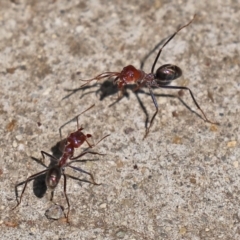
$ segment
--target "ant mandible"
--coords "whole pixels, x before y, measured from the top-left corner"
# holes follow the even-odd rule
[[[60,181],[62,174],[64,178],[64,194],[67,202],[68,208],[67,214],[65,215],[67,223],[69,222],[68,218],[70,210],[70,205],[66,190],[67,177],[77,180],[90,183],[90,184],[99,185],[101,184],[96,183],[92,174],[80,168],[71,165],[76,162],[84,162],[87,160],[78,160],[86,154],[105,155],[100,153],[92,151],[85,151],[78,155],[79,156],[74,156],[74,150],[82,145],[86,141],[90,149],[95,146],[105,138],[110,135],[105,136],[94,145],[91,145],[87,140],[87,138],[91,137],[91,134],[86,134],[86,135],[82,132],[83,128],[79,127],[78,118],[79,116],[93,107],[93,105],[81,113],[75,117],[77,120],[77,131],[70,133],[68,137],[65,140],[65,144],[63,152],[61,158],[59,159],[48,153],[44,151],[40,151],[44,160],[46,155],[51,158],[51,163],[48,168],[44,163],[41,164],[47,168],[42,171],[32,175],[26,179],[26,180],[15,185],[15,193],[17,202],[16,206],[11,209],[13,210],[19,206],[28,183],[44,173],[46,174],[45,181],[46,185],[51,191],[51,196],[50,201],[53,201],[54,191]],[[90,176],[91,181],[80,179],[76,177],[69,175],[64,172],[66,167],[69,167],[75,170],[86,174]],[[17,187],[24,184],[24,186],[19,199],[18,201],[18,192]],[[59,128],[60,137],[62,138],[61,129],[72,120],[66,123]],[[69,158],[70,162],[66,162]]]
[[[203,116],[205,121],[214,124],[219,124],[209,120],[197,102],[190,88],[182,86],[168,86],[171,82],[176,79],[182,75],[182,70],[178,66],[170,64],[166,64],[159,67],[156,72],[154,72],[156,64],[164,47],[174,38],[176,34],[184,28],[190,25],[194,19],[196,15],[194,15],[193,19],[185,25],[179,28],[175,33],[171,35],[159,50],[157,55],[154,61],[151,69],[151,73],[145,73],[144,71],[136,69],[134,66],[131,65],[125,66],[121,72],[106,72],[102,73],[91,79],[81,81],[86,81],[88,82],[79,87],[81,88],[93,81],[96,80],[98,81],[105,78],[110,78],[115,77],[113,83],[117,84],[119,91],[120,89],[121,95],[119,96],[119,100],[123,95],[125,85],[133,84],[137,85],[134,91],[136,91],[144,86],[148,88],[153,102],[155,106],[156,110],[152,117],[150,121],[149,127],[146,128],[146,132],[144,136],[144,140],[146,138],[157,114],[159,109],[156,99],[152,90],[152,87],[158,87],[163,88],[184,90],[188,90],[192,98],[195,105],[201,112]]]

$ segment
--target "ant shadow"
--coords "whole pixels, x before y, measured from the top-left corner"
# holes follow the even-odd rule
[[[96,95],[100,95],[99,98],[100,101],[104,100],[105,98],[115,94],[119,92],[119,90],[116,84],[113,84],[112,79],[108,79],[102,83],[96,83],[90,86],[86,86],[78,88],[72,89],[66,89],[64,90],[70,92],[69,94],[65,96],[62,100],[66,99],[73,95],[79,91],[81,91],[83,92],[80,98],[81,99],[87,95],[90,94],[95,93]],[[96,88],[94,87],[99,87],[98,91],[94,90],[86,92],[84,91],[91,89],[89,90]],[[129,98],[129,94],[125,91],[123,96]]]
[[[47,187],[45,181],[46,175],[45,173],[41,175],[36,177],[33,181],[33,192],[36,197],[41,198],[44,196],[47,190]],[[48,167],[43,163],[42,162],[42,161],[36,158],[31,156],[31,159],[35,161],[39,164],[45,167],[46,168]]]

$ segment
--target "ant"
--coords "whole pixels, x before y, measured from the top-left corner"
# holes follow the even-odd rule
[[[64,140],[65,144],[61,158],[59,159],[52,155],[44,151],[40,151],[44,160],[45,156],[50,157],[51,163],[48,168],[44,163],[41,164],[47,168],[42,171],[32,175],[26,179],[26,180],[15,185],[15,193],[17,202],[16,206],[11,209],[13,210],[19,206],[28,183],[44,173],[46,174],[45,181],[46,185],[51,191],[51,196],[50,201],[53,201],[54,191],[60,181],[62,174],[64,178],[64,194],[67,202],[68,208],[67,214],[65,216],[68,224],[69,222],[68,218],[70,210],[70,205],[66,190],[67,177],[77,180],[90,183],[96,185],[102,185],[97,183],[96,183],[92,174],[78,167],[72,166],[73,163],[78,162],[84,162],[88,160],[78,160],[86,154],[105,155],[100,153],[92,151],[85,151],[78,155],[79,156],[74,156],[74,150],[80,147],[85,141],[91,149],[94,146],[95,146],[104,139],[110,135],[105,136],[94,145],[90,144],[87,139],[91,137],[91,134],[85,134],[82,132],[83,128],[79,126],[78,120],[79,116],[93,107],[95,106],[93,105],[87,109],[82,112],[71,120],[63,125],[59,129],[60,136],[62,140],[61,130],[63,127],[74,119],[77,119],[77,131],[70,133],[68,137]],[[65,173],[65,167],[69,167],[75,170],[86,174],[90,176],[91,180],[92,181],[80,179]],[[17,190],[18,186],[25,184],[20,196],[18,201],[18,192]],[[70,162],[66,162],[69,158]]]
[[[205,121],[214,124],[219,124],[213,122],[208,119],[203,111],[197,102],[190,88],[182,86],[168,86],[172,81],[178,78],[182,75],[182,70],[178,66],[170,64],[165,64],[159,67],[156,72],[154,72],[156,64],[164,47],[174,38],[177,33],[191,24],[194,19],[196,15],[194,15],[193,19],[183,26],[179,28],[175,33],[170,36],[159,50],[157,55],[154,61],[151,69],[151,73],[145,73],[144,71],[136,69],[133,65],[129,65],[123,68],[121,72],[105,72],[98,75],[91,79],[81,81],[86,81],[88,82],[79,87],[81,88],[93,81],[96,80],[98,81],[102,79],[115,77],[112,83],[116,84],[121,93],[118,98],[119,100],[123,95],[125,86],[131,84],[136,84],[134,91],[136,91],[145,86],[148,88],[153,102],[155,106],[156,110],[152,117],[150,121],[149,127],[146,127],[146,131],[143,139],[146,138],[157,114],[159,109],[156,99],[152,90],[152,87],[158,87],[163,88],[184,90],[188,90],[196,107],[200,110],[203,116]]]

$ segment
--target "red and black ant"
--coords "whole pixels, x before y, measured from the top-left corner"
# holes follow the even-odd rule
[[[85,110],[73,119],[77,119],[77,131],[70,133],[68,137],[64,140],[65,144],[63,152],[61,158],[59,159],[52,155],[44,151],[40,151],[44,160],[45,156],[50,157],[51,163],[49,167],[42,163],[47,169],[32,175],[26,179],[26,180],[15,185],[15,191],[17,203],[15,207],[12,210],[16,208],[20,205],[22,198],[28,183],[43,174],[46,174],[45,181],[46,185],[51,191],[51,196],[50,200],[53,201],[54,191],[60,181],[62,174],[64,178],[64,194],[67,202],[68,208],[67,214],[65,216],[68,223],[68,218],[70,209],[70,205],[68,197],[66,191],[66,187],[67,177],[77,180],[90,183],[96,185],[101,185],[96,183],[92,174],[78,167],[72,166],[73,163],[78,162],[84,162],[87,160],[78,160],[86,154],[105,155],[100,153],[92,151],[85,151],[78,155],[79,156],[74,156],[74,150],[80,147],[85,141],[91,149],[94,146],[95,146],[105,138],[110,135],[105,136],[94,145],[91,145],[86,139],[92,136],[91,134],[85,134],[82,132],[83,128],[79,127],[78,118],[79,116],[93,107],[93,105]],[[91,181],[80,179],[76,177],[69,175],[64,172],[66,167],[69,167],[75,170],[86,174],[90,176]],[[18,201],[18,192],[17,190],[18,186],[25,184],[20,196]],[[59,129],[61,140],[62,138],[61,129],[68,123],[73,120],[71,120],[60,127]],[[69,158],[70,162],[66,162]]]
[[[195,15],[192,20],[185,25],[179,28],[175,33],[170,36],[160,49],[154,61],[151,69],[151,73],[145,73],[144,71],[136,69],[133,65],[129,65],[123,68],[121,72],[106,72],[102,73],[91,79],[81,81],[88,81],[79,88],[81,88],[93,81],[96,80],[98,81],[105,78],[109,78],[116,77],[113,81],[118,87],[121,92],[119,99],[122,97],[124,90],[125,85],[135,84],[137,85],[134,91],[136,91],[143,87],[148,87],[153,102],[155,106],[156,110],[152,117],[150,121],[149,127],[146,128],[146,132],[143,138],[146,138],[157,114],[159,109],[156,99],[152,90],[152,87],[156,87],[172,89],[188,90],[189,91],[195,105],[201,112],[206,122],[214,124],[219,124],[213,122],[208,119],[203,111],[200,107],[195,98],[192,92],[188,87],[180,86],[168,86],[171,82],[176,79],[182,75],[182,70],[178,66],[170,64],[166,64],[159,67],[156,72],[154,72],[156,64],[164,47],[172,40],[179,31],[191,24],[195,17]]]

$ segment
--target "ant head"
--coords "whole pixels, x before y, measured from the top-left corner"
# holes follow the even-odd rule
[[[48,188],[53,189],[56,187],[59,182],[59,181],[61,177],[61,170],[59,166],[55,166],[51,167],[48,171],[47,170],[46,177],[45,181]]]
[[[170,83],[171,81],[176,79],[182,75],[182,71],[178,66],[169,64],[166,64],[159,67],[156,72],[155,77],[158,83],[160,83],[162,85],[166,85]]]
[[[92,136],[89,134],[86,135],[82,132],[83,128],[79,128],[77,131],[70,134],[67,140],[68,140],[70,147],[77,148],[83,144],[83,143],[86,139],[87,138]]]

